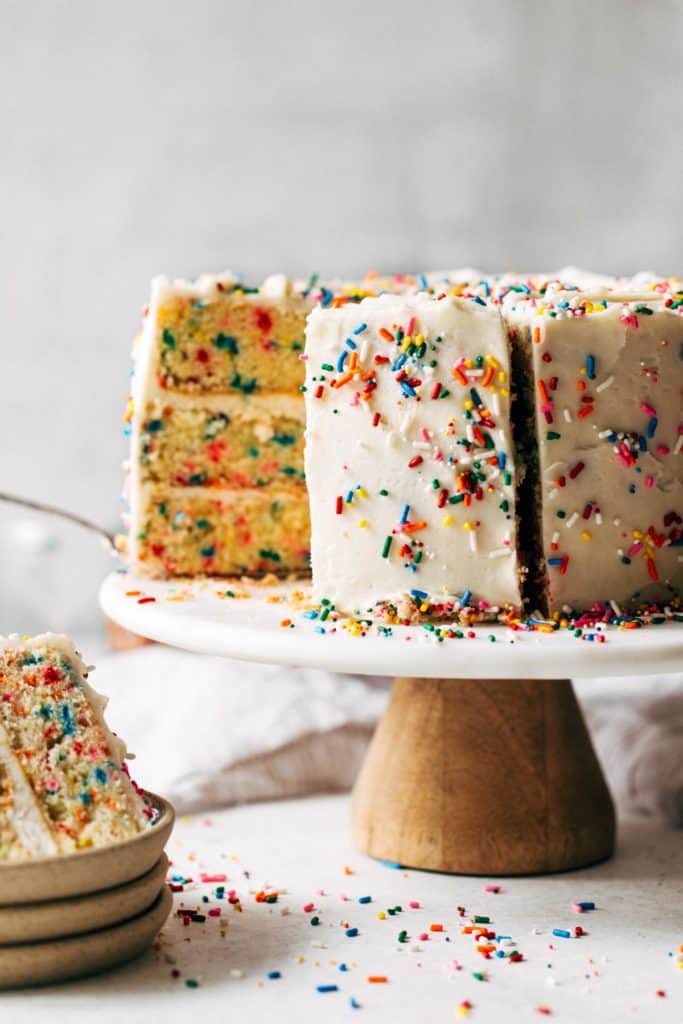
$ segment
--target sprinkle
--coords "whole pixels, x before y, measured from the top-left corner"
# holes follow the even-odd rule
[[[382,558],[388,558],[393,538],[390,535],[386,537],[382,550]]]
[[[367,981],[370,983],[388,983],[388,977],[381,975],[372,975],[367,977]]]
[[[320,993],[326,993],[335,992],[339,991],[337,984],[326,984],[322,985],[318,985],[315,990]]]
[[[367,324],[366,323],[362,323],[356,327],[353,331],[353,335],[358,335],[364,332],[367,328]]]
[[[581,460],[570,469],[569,474],[571,480],[576,479],[585,467],[585,465]]]
[[[281,972],[278,970],[274,970],[267,973],[267,978],[271,980],[276,980],[281,978]]]
[[[555,928],[552,930],[552,934],[557,937],[566,938],[571,938],[571,932],[568,930],[559,928]]]
[[[342,496],[337,496],[335,504],[336,515],[341,515],[343,511],[343,506],[344,504]]]
[[[422,455],[415,455],[408,463],[408,468],[414,468],[419,465],[424,461]]]
[[[596,393],[601,393],[612,385],[614,381],[613,375],[610,375],[602,382],[596,387]]]

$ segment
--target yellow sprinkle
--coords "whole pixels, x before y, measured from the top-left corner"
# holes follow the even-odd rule
[[[585,305],[585,309],[587,313],[590,313],[594,311],[594,307],[592,302],[586,300]]]
[[[507,376],[506,372],[501,370],[498,374],[498,379],[500,383],[502,383],[506,380]]]
[[[467,400],[464,404],[464,408],[468,410],[468,411],[472,409],[474,404],[471,400]]]
[[[584,540],[591,540],[592,536],[590,532],[583,530],[581,534],[581,538]]]
[[[410,347],[413,343],[413,339],[411,335],[407,335],[404,339],[402,346],[402,352],[406,352]]]
[[[586,367],[581,367],[580,371],[580,375],[582,375],[582,376],[586,374]]]
[[[465,361],[465,364],[466,368],[471,369],[473,366],[473,360],[469,359]]]
[[[367,493],[363,487],[359,487],[356,489],[356,493],[359,497],[363,498],[367,498]]]
[[[536,311],[538,315],[543,315],[546,311],[546,307],[544,306],[538,306]]]
[[[453,519],[452,515],[448,514],[443,518],[442,522],[444,526],[448,526],[452,525],[453,521]]]
[[[386,913],[382,911],[379,911],[376,916],[379,920],[383,920],[386,919]]]
[[[466,530],[470,531],[474,529],[474,525],[470,521],[466,521],[463,525],[465,530]]]
[[[368,524],[368,520],[364,519],[363,519],[358,522],[358,526],[361,528],[365,528]]]
[[[420,332],[415,338],[415,342],[417,346],[421,345],[424,341],[424,335]]]
[[[424,602],[420,607],[420,612],[423,613],[427,612],[429,609],[429,604],[428,602]]]
[[[632,536],[637,539],[642,539],[643,535],[642,531],[638,530],[639,529],[634,529],[632,532]]]
[[[499,363],[496,359],[496,358],[491,355],[486,356],[486,360],[489,364],[495,368],[498,368],[500,364]]]
[[[501,395],[505,396],[503,397],[508,397],[509,395],[509,390],[507,389],[501,389]]]

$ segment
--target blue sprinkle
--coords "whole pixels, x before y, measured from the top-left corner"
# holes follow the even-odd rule
[[[67,736],[75,734],[75,726],[74,724],[72,710],[69,704],[63,704],[60,710],[61,717],[63,725],[63,734]]]
[[[348,355],[348,351],[344,350],[340,353],[336,365],[336,370],[341,373],[344,368],[344,364]]]
[[[647,439],[642,435],[638,435],[638,443],[640,451],[647,452]]]
[[[329,305],[333,298],[333,293],[327,290],[323,290],[320,302],[321,302],[321,306],[325,307]]]
[[[345,930],[345,935],[348,937],[356,937],[358,934],[358,927],[352,927]]]
[[[317,626],[316,628],[315,626],[314,632],[321,634],[325,634],[326,633],[326,629],[325,628],[321,626]]]
[[[553,566],[557,566],[562,565],[563,560],[562,557],[555,557],[548,559],[548,564]]]
[[[648,424],[647,430],[647,434],[648,438],[653,438],[657,429],[658,423],[658,419],[655,417],[651,417]]]
[[[586,361],[586,365],[587,375],[589,379],[594,380],[595,378],[595,359],[593,355],[588,355]]]
[[[407,353],[402,353],[395,362],[392,367],[392,371],[397,371],[401,369],[407,360]]]
[[[471,590],[466,590],[463,594],[460,602],[462,606],[466,606],[468,604],[472,594]]]
[[[394,869],[399,870],[401,869],[401,864],[397,862],[389,860],[382,860],[381,862],[383,866]]]
[[[498,453],[498,464],[499,468],[504,469],[506,465],[506,453],[502,451]]]
[[[498,950],[496,953],[496,957],[500,958],[504,958],[505,956],[505,952],[502,950]]]
[[[267,978],[271,980],[276,980],[281,978],[281,972],[277,970],[274,970],[267,973]]]
[[[95,780],[101,784],[107,783],[108,776],[106,771],[102,767],[98,766],[94,769],[94,774]]]
[[[354,341],[349,337],[345,338],[345,343],[350,349],[355,350],[357,349],[357,345],[355,341]]]
[[[416,392],[413,387],[405,381],[401,381],[401,388],[404,394],[408,397],[416,397]]]
[[[356,1009],[360,1008],[360,1005],[354,997],[353,996],[349,998],[349,1003],[350,1007]]]
[[[351,504],[353,500],[354,494],[353,490],[351,490],[347,493],[346,498],[346,502],[347,504]]]
[[[636,485],[632,483],[628,487],[629,493],[634,494],[636,491]]]
[[[358,335],[365,331],[367,329],[367,325],[366,323],[362,323],[354,329],[353,332],[354,335]]]
[[[342,972],[346,972],[348,969],[346,963],[343,962],[338,965],[338,970]]]
[[[320,993],[324,993],[335,992],[339,990],[337,984],[327,984],[323,985],[318,985],[316,990]]]
[[[410,508],[409,504],[405,504],[403,508],[400,520],[400,524],[405,524],[408,519]]]
[[[565,300],[557,303],[558,308],[563,308],[561,309],[569,308],[569,304],[570,305],[568,301]]]
[[[578,907],[585,911],[590,910],[594,910],[596,905],[594,901],[580,901],[576,903]]]
[[[358,897],[358,903],[361,904],[367,904],[371,902],[373,897],[369,896]]]
[[[422,591],[417,589],[411,589],[410,593],[412,594],[410,595],[421,601],[427,598],[428,596],[427,592]]]
[[[482,401],[475,388],[470,388],[470,395],[474,404],[478,407],[482,405]]]
[[[484,300],[478,296],[475,295],[471,297],[473,301],[480,305],[485,306],[486,304]]]
[[[423,274],[419,274],[419,281],[421,289],[427,290],[428,286],[427,277]]]
[[[557,937],[566,938],[571,938],[571,933],[569,930],[557,928],[552,929],[552,934]]]
[[[303,617],[307,619],[316,619],[318,616],[318,612],[313,609],[303,612]]]

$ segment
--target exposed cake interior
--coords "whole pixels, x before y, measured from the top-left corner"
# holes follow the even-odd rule
[[[133,837],[148,827],[151,810],[135,790],[124,767],[125,746],[108,729],[102,716],[106,701],[88,685],[86,667],[67,637],[48,634],[30,639],[0,638],[0,841],[0,861],[68,853]]]

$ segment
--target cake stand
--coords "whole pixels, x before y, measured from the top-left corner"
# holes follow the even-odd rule
[[[101,586],[100,603],[108,618],[136,634],[191,651],[254,661],[396,677],[388,707],[375,733],[353,794],[353,833],[359,849],[374,857],[416,868],[487,876],[548,873],[586,866],[613,854],[615,834],[614,806],[568,677],[677,672],[683,663],[683,624],[671,622],[640,628],[603,627],[584,631],[580,638],[567,629],[550,633],[514,631],[504,626],[480,627],[443,640],[422,626],[394,627],[388,632],[366,622],[313,618],[300,598],[305,583],[268,584],[218,580],[161,582],[137,579],[126,573],[112,573]]]

